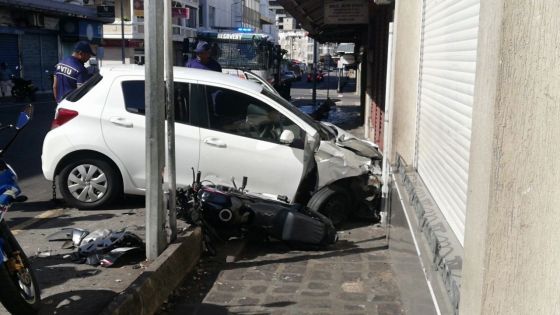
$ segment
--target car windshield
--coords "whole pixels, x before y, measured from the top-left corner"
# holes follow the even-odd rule
[[[279,93],[275,90],[271,84],[259,76],[254,73],[249,71],[245,71],[244,73],[248,80],[259,84],[263,86],[263,88],[264,88],[275,94],[277,94]]]
[[[265,89],[263,89],[261,93],[279,103],[300,118],[313,127],[320,134],[321,140],[330,140],[335,137],[330,130],[329,130],[324,126],[320,123],[316,121],[311,117],[307,114],[298,109],[297,107],[282,97]]]

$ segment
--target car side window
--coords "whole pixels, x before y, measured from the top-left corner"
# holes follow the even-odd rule
[[[216,130],[242,136],[275,143],[280,143],[280,136],[284,130],[291,130],[294,134],[294,140],[291,145],[292,147],[303,148],[305,133],[299,126],[272,107],[265,103],[257,99],[246,94],[231,90],[217,87],[207,86],[206,91],[209,119],[209,125],[210,129]]]
[[[144,81],[140,80],[131,80],[129,81],[123,81],[121,84],[123,95],[125,108],[128,112],[143,115],[145,114],[145,94],[144,96],[145,88]],[[189,100],[189,84],[182,82],[174,82],[175,105],[175,121],[181,123],[189,123],[189,118],[188,106]]]

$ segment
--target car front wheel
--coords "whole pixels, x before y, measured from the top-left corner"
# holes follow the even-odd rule
[[[58,177],[58,185],[63,198],[70,205],[79,209],[93,209],[108,205],[117,197],[121,194],[121,182],[116,170],[110,164],[103,160],[99,159],[80,159],[68,164],[63,168]]]
[[[312,210],[322,214],[330,219],[335,227],[339,227],[346,221],[348,214],[348,209],[347,209],[349,201],[345,193],[338,189],[332,188],[327,186],[322,189],[312,196],[307,206]]]

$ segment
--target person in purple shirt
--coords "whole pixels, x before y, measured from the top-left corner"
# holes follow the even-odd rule
[[[222,67],[218,62],[211,58],[211,54],[210,52],[211,48],[209,44],[203,41],[199,41],[195,50],[197,57],[187,62],[186,67],[190,68],[194,68],[213,71],[222,72]]]
[[[53,85],[53,92],[56,102],[59,103],[63,100],[66,95],[79,87],[89,79],[91,75],[88,72],[84,65],[92,56],[95,56],[88,42],[82,41],[75,45],[72,55],[61,60],[55,67],[55,71]]]

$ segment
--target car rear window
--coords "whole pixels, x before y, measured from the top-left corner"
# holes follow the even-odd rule
[[[140,114],[145,114],[145,82],[139,80],[135,81],[122,81],[122,88],[125,106],[127,111]]]
[[[145,82],[142,80],[132,80],[128,81],[122,81],[121,85],[124,99],[125,109],[129,112],[144,115],[145,113]],[[175,122],[188,123],[189,121],[189,84],[181,82],[174,82],[175,106]]]
[[[96,73],[87,81],[81,86],[75,90],[69,93],[65,98],[67,100],[71,102],[75,102],[79,100],[85,95],[96,85],[101,81],[103,77],[98,73]]]

